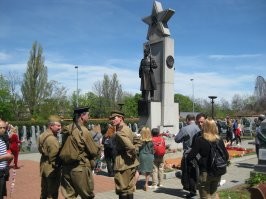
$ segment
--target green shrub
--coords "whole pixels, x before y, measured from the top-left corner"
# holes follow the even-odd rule
[[[255,174],[251,175],[251,177],[246,181],[251,187],[260,183],[265,183],[266,181],[266,174],[260,173],[253,173]]]

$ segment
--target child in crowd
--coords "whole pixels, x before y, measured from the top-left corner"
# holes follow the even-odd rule
[[[153,128],[152,131],[152,140],[154,147],[154,159],[153,163],[152,182],[152,186],[149,187],[152,188],[156,189],[159,187],[157,186],[162,187],[163,176],[164,166],[164,156],[166,148],[165,141],[163,137],[161,136],[158,128]]]

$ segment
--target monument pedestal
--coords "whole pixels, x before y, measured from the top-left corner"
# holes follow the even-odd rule
[[[264,148],[260,148],[259,151],[259,159],[258,164],[254,166],[254,171],[251,171],[250,173],[250,177],[252,178],[259,174],[260,175],[266,176],[266,149]],[[258,191],[255,187],[254,190],[254,194],[256,190]],[[264,193],[266,193],[265,189],[264,191],[263,189]],[[266,188],[264,185],[264,189]]]
[[[258,164],[254,166],[254,172],[258,172],[263,173],[266,175],[266,148],[260,148],[259,151],[259,157]]]
[[[146,102],[141,100],[140,102],[139,100],[139,112],[140,118],[139,127],[143,126],[147,126],[151,128],[159,128],[160,132],[167,132],[167,130],[170,134],[174,134],[178,132],[179,128],[179,117],[178,119],[179,111],[179,105],[178,103],[174,103],[171,107],[171,110],[168,111],[168,117],[164,118],[162,113],[165,112],[162,110],[169,108],[170,108],[170,107],[166,107],[160,102],[146,101]]]

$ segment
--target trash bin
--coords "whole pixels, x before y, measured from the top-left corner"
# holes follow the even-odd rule
[[[250,188],[251,198],[252,199],[266,199],[266,184],[262,183],[260,184],[259,184],[255,186]]]

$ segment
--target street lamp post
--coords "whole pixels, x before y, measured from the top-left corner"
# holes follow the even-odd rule
[[[214,119],[214,99],[218,98],[216,97],[218,96],[207,96],[211,99],[212,107],[212,119]]]
[[[192,82],[192,95],[193,109],[193,115],[194,113],[194,79],[193,78],[189,80]]]
[[[78,99],[79,95],[78,84],[78,66],[75,66],[75,69],[77,69],[77,83],[76,96],[76,105],[78,108]]]

